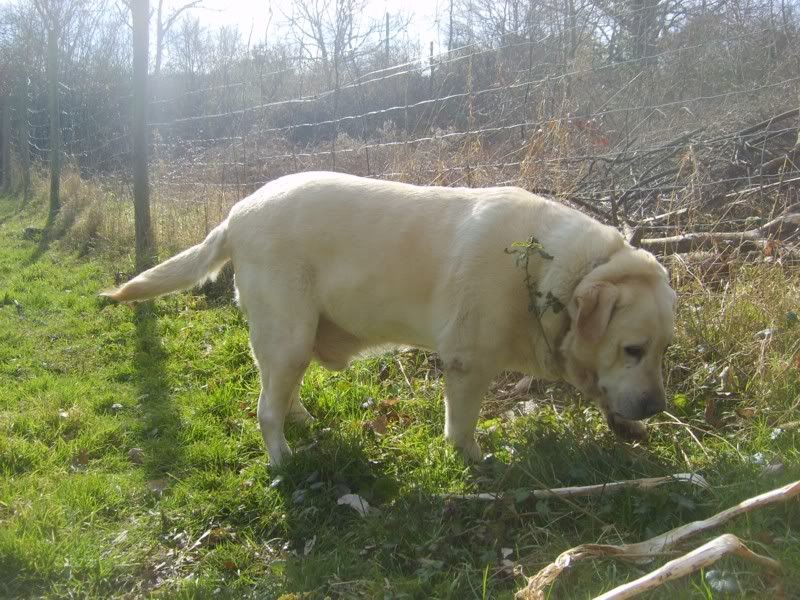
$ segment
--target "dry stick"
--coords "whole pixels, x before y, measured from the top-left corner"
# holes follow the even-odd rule
[[[796,177],[791,179],[784,179],[780,181],[769,184],[765,184],[741,190],[737,190],[729,193],[724,197],[728,198],[743,195],[748,193],[757,192],[772,188],[797,182],[800,182],[800,177]]]
[[[794,231],[800,224],[800,213],[791,213],[775,219],[761,227],[741,232],[690,233],[662,238],[651,238],[642,240],[641,247],[661,255],[691,252],[696,250],[705,249],[721,244],[736,244],[740,245],[747,242],[760,242],[773,235],[779,237],[785,232]]]
[[[712,564],[728,554],[734,554],[774,571],[779,571],[782,567],[777,561],[753,552],[737,537],[732,534],[723,534],[689,553],[671,561],[659,568],[638,579],[613,589],[595,598],[594,600],[624,600],[638,595],[663,584],[668,581],[683,577]]]
[[[674,546],[693,536],[717,527],[738,516],[769,505],[790,500],[800,494],[800,480],[746,500],[707,519],[690,523],[679,527],[640,543],[619,545],[585,544],[574,547],[560,554],[553,563],[549,564],[528,580],[528,584],[514,596],[518,600],[544,600],[546,588],[565,570],[579,560],[590,558],[617,557],[637,561],[646,561],[664,553]]]
[[[680,473],[671,476],[635,479],[585,486],[577,486],[536,490],[530,490],[531,496],[538,498],[567,497],[597,495],[615,493],[627,489],[649,490],[668,483],[683,482],[694,484],[706,490],[711,490],[710,486],[702,476],[689,473]],[[505,495],[497,493],[476,493],[472,494],[440,494],[439,498],[450,499],[493,501],[502,499]]]
[[[762,129],[767,128],[773,124],[785,119],[800,115],[800,108],[795,108],[770,118],[755,125],[746,128],[735,133],[734,135],[738,137],[744,136],[761,130]]]

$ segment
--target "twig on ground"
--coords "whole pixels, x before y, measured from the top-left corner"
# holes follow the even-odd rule
[[[679,527],[640,543],[619,545],[585,544],[569,549],[558,556],[554,562],[548,565],[528,580],[526,587],[516,593],[515,599],[520,600],[544,600],[546,588],[553,583],[560,574],[578,561],[589,558],[614,557],[637,561],[648,561],[660,555],[689,538],[719,526],[738,516],[766,506],[790,500],[800,495],[800,480],[746,500],[707,519],[690,523]],[[777,563],[765,561],[763,557],[751,553],[746,557],[770,566]]]
[[[690,233],[662,238],[651,238],[642,240],[641,247],[660,255],[684,253],[702,249],[706,249],[719,245],[744,245],[748,243],[755,243],[764,242],[772,236],[779,238],[783,235],[793,231],[800,225],[800,213],[790,213],[775,219],[760,227],[741,232],[724,232]]]
[[[772,559],[753,552],[737,537],[731,534],[723,534],[683,556],[673,560],[640,578],[622,585],[595,598],[594,600],[623,600],[633,597],[663,584],[668,581],[683,577],[714,563],[726,555],[733,554],[754,562],[772,571],[777,571],[781,569],[781,564]]]
[[[579,486],[533,490],[529,494],[535,498],[571,497],[578,496],[600,495],[614,493],[627,489],[649,490],[669,483],[682,482],[694,484],[706,490],[710,490],[710,486],[702,476],[690,473],[681,473],[669,476],[618,481],[608,483],[585,486]],[[442,494],[438,496],[447,499],[490,501],[501,500],[505,495],[497,493],[475,493],[471,494]]]
[[[682,421],[677,417],[667,411],[664,411],[664,414],[668,417],[673,420],[673,423],[684,427],[689,434],[691,438],[695,441],[699,448],[702,450],[706,457],[710,457],[709,453],[694,433],[692,432],[691,427]]]

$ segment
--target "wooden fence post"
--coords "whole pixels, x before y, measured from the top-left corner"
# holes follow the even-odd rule
[[[12,106],[10,94],[2,101],[2,123],[0,131],[0,156],[2,160],[0,178],[0,192],[6,193],[10,191],[11,187],[11,145],[10,141],[11,135],[11,114]]]
[[[31,190],[30,132],[30,126],[28,118],[29,96],[29,80],[26,74],[21,79],[20,86],[18,91],[17,114],[17,135],[20,159],[20,165],[22,173],[23,202],[27,202],[30,198]]]
[[[136,261],[137,271],[145,270],[153,265],[155,257],[155,247],[151,221],[149,191],[148,160],[147,89],[149,54],[149,0],[132,0],[131,4],[133,28],[133,111],[132,134],[133,140],[133,179]]]
[[[59,59],[59,50],[58,46],[60,34],[60,23],[54,18],[49,25],[47,35],[47,67],[50,128],[49,132],[50,168],[50,205],[48,223],[52,223],[61,208],[60,195],[61,149],[61,130],[58,93]]]

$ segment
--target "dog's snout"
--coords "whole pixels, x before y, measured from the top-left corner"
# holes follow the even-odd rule
[[[665,410],[666,410],[666,401],[664,396],[660,394],[653,394],[645,397],[640,404],[641,418],[647,418],[655,415]]]

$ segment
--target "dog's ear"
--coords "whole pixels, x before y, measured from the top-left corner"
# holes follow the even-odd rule
[[[616,285],[605,282],[597,282],[584,287],[579,287],[575,295],[574,320],[576,332],[580,338],[592,344],[598,343],[607,329],[614,307],[619,296],[619,291]]]

